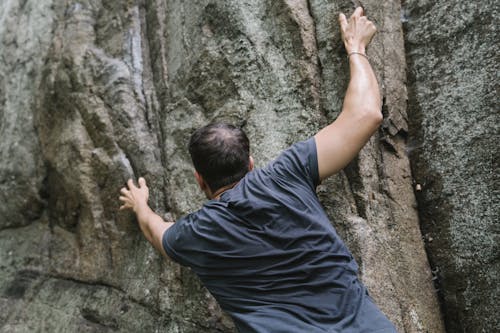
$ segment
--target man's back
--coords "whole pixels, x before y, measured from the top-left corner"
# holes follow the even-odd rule
[[[225,192],[217,199],[208,201],[202,209],[180,220],[164,233],[163,244],[168,255],[196,272],[204,284],[217,299],[222,308],[232,316],[241,332],[312,332],[337,331],[348,332],[365,298],[365,289],[357,280],[357,266],[350,253],[337,235],[316,196],[315,189],[318,181],[316,148],[314,138],[296,144],[282,154],[265,168],[251,172],[232,189]]]

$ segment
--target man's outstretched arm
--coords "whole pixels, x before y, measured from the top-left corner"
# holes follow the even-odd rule
[[[350,68],[350,80],[344,101],[342,111],[335,121],[317,133],[315,137],[317,149],[319,175],[321,180],[336,173],[346,166],[357,154],[377,129],[382,121],[381,103],[378,83],[368,59],[364,56],[366,47],[375,33],[377,28],[363,14],[363,9],[359,6],[348,20],[343,13],[339,15],[339,22],[345,47],[348,55]]]
[[[119,199],[123,204],[120,208],[120,210],[127,209],[132,209],[135,213],[141,230],[146,238],[163,256],[167,257],[162,244],[163,233],[175,223],[169,222],[165,222],[160,216],[153,212],[148,205],[149,191],[145,179],[141,177],[138,181],[138,188],[130,178],[127,183],[128,189],[126,186],[120,190],[121,195]]]

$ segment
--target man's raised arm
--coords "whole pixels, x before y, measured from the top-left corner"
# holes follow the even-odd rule
[[[341,170],[352,160],[377,129],[382,121],[381,103],[378,83],[367,57],[365,55],[365,49],[376,31],[375,25],[363,15],[363,9],[359,6],[348,20],[343,13],[339,15],[339,20],[342,36],[349,60],[350,70],[350,80],[344,101],[342,111],[335,121],[317,133],[315,137],[317,149],[319,175],[321,180]]]

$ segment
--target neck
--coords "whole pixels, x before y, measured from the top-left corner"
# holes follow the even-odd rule
[[[212,195],[212,199],[219,199],[220,195],[224,192],[234,187],[238,182],[234,182],[234,183],[224,186],[215,191]]]

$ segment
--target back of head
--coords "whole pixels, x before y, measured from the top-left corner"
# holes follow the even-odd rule
[[[213,192],[225,186],[235,183],[245,176],[249,169],[249,141],[245,133],[239,127],[224,123],[212,123],[196,130],[192,135],[189,144],[189,151],[195,168]]]

